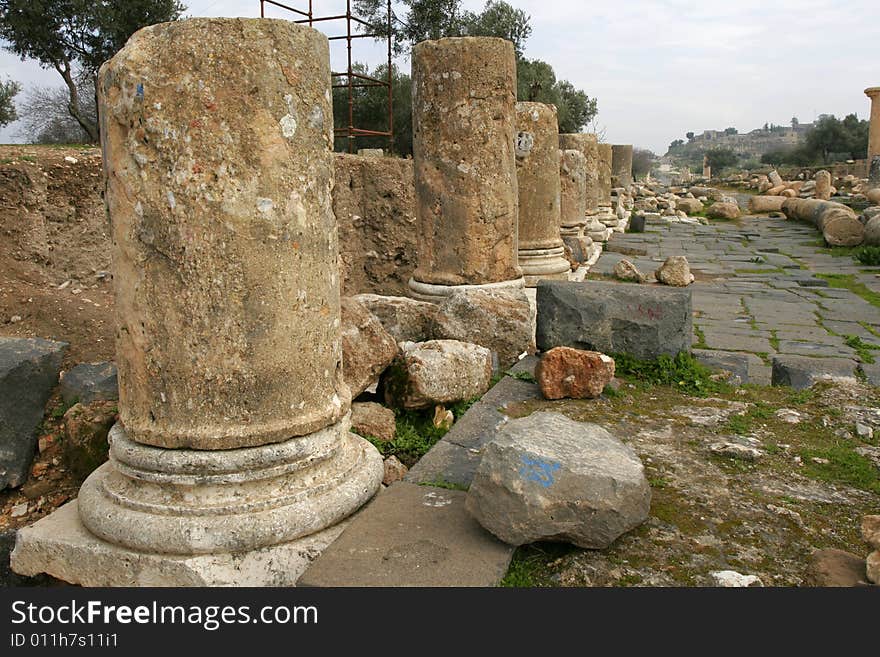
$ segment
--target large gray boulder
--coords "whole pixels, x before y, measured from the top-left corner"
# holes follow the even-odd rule
[[[527,417],[509,422],[484,449],[483,456],[469,491],[466,507],[481,525],[500,539],[512,545],[520,545],[544,540],[569,542],[584,548],[603,549],[620,536],[643,523],[649,516],[651,494],[642,463],[634,451],[598,425],[576,422],[558,413],[538,412]]]
[[[463,341],[485,347],[496,353],[501,369],[507,369],[517,362],[520,355],[534,350],[531,308],[525,291],[521,289],[500,291],[473,289],[464,289],[454,293],[443,302],[435,319],[433,338]]]
[[[86,405],[96,401],[109,401],[118,400],[118,388],[117,369],[115,364],[110,362],[80,364],[66,372],[61,381],[60,388],[62,399],[67,406],[77,403]]]
[[[64,353],[69,344],[36,338],[12,338],[0,337],[0,490],[21,485],[27,478],[35,452],[36,442],[36,430],[44,415],[45,406],[58,379]]]
[[[666,287],[625,285],[596,281],[575,282],[559,281],[539,281],[537,288],[537,348],[545,352],[557,346],[564,346],[609,354],[628,354],[640,359],[653,359],[663,354],[673,356],[690,348],[692,329],[692,303],[690,290]]]

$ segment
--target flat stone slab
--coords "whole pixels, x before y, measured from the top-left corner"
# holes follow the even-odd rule
[[[872,364],[862,363],[859,366],[868,383],[874,386],[880,386],[880,364],[876,363]]]
[[[310,565],[298,582],[298,586],[369,586],[390,587],[413,586],[496,586],[506,574],[514,548],[498,540],[485,530],[465,510],[466,492],[399,482],[379,494],[373,503],[355,518],[335,542],[316,560]]]
[[[64,374],[60,384],[60,393],[65,404],[70,405],[76,403],[89,404],[95,401],[111,400],[119,400],[118,387],[117,366],[111,362],[102,362],[100,363],[84,363],[76,366]]]
[[[820,342],[797,341],[787,340],[780,340],[778,350],[781,354],[789,354],[820,357],[848,357],[853,356],[855,352],[851,348]],[[833,336],[828,336],[829,341],[834,340]]]
[[[787,385],[797,389],[805,389],[822,380],[831,380],[851,382],[855,382],[857,364],[853,360],[837,358],[813,358],[805,356],[787,355],[778,355],[773,358],[772,369],[772,385]]]
[[[712,369],[728,371],[738,378],[741,384],[755,383],[752,379],[752,372],[764,364],[755,354],[698,349],[694,349],[691,354],[702,364]]]
[[[12,570],[20,575],[35,576],[44,573],[72,584],[90,587],[135,587],[152,586],[185,587],[221,586],[293,586],[309,564],[343,532],[347,522],[295,541],[244,553],[183,556],[152,554],[137,552],[100,540],[87,531],[80,521],[75,499],[34,524],[19,530],[11,561]]]

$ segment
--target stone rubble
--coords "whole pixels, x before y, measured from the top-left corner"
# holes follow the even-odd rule
[[[586,351],[565,347],[556,347],[544,353],[536,368],[535,375],[542,394],[547,399],[591,399],[598,398],[615,377],[615,362],[610,356],[593,351]]]

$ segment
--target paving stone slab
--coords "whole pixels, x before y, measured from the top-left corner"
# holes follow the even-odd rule
[[[748,353],[731,352],[697,349],[693,349],[692,354],[702,364],[714,370],[724,370],[730,372],[739,378],[739,383],[744,384],[754,383],[750,377],[753,372],[761,369],[764,364],[756,355]]]
[[[354,519],[336,541],[314,561],[299,580],[298,585],[315,587],[352,586],[401,587],[406,586],[497,586],[507,572],[514,548],[501,542],[480,526],[465,509],[466,492],[399,482],[379,494],[372,504]]]
[[[844,346],[839,346],[822,342],[811,342],[784,340],[780,340],[778,344],[778,352],[784,354],[791,354],[818,357],[842,357],[846,358],[855,356],[854,350]]]
[[[856,382],[857,363],[853,360],[837,358],[811,358],[806,356],[788,355],[778,355],[773,358],[772,365],[772,385],[787,385],[797,389],[805,389],[822,380],[836,380],[850,382]]]

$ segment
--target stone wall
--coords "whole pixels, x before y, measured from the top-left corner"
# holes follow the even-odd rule
[[[333,207],[338,223],[343,294],[372,293],[407,296],[407,283],[417,263],[417,230],[415,216],[415,196],[412,160],[388,157],[376,158],[336,153],[334,157],[335,165],[335,185],[333,193]]]

